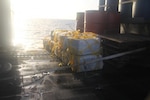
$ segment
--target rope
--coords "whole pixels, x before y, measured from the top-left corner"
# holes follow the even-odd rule
[[[75,67],[83,65],[85,65],[93,63],[100,61],[108,60],[116,58],[130,54],[137,53],[135,52],[140,52],[146,49],[147,48],[141,48],[133,50],[120,53],[116,54],[115,54],[101,58],[90,61],[85,63],[80,64],[73,66]]]

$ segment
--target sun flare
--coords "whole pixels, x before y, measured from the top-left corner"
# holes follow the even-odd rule
[[[82,12],[89,9],[98,9],[98,4],[99,0],[64,0],[11,0],[11,9],[13,13],[13,19],[14,25],[13,23],[14,31],[14,40],[13,38],[14,45],[24,45],[27,40],[25,40],[26,33],[23,32],[23,31],[25,28],[25,23],[26,19],[33,18],[40,18],[57,19],[71,19],[75,20],[76,18],[76,13],[78,12]]]

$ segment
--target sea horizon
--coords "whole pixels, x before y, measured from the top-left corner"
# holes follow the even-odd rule
[[[43,39],[47,36],[50,36],[50,33],[55,30],[76,30],[76,20],[64,19],[57,19],[41,18],[32,18],[24,20],[24,22],[20,26],[22,27],[18,27],[17,30],[18,30],[16,34],[18,35],[19,33],[19,38],[18,40],[14,40],[16,41],[15,44],[19,44],[20,46],[20,43],[23,47],[27,46],[28,47],[35,48],[39,48],[39,47],[41,48],[43,43]]]

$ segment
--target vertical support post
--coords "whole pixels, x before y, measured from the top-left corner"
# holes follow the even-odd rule
[[[105,4],[105,0],[99,0],[99,11],[104,11]]]
[[[10,47],[12,43],[12,39],[11,36],[12,38],[11,34],[12,30],[11,15],[11,9],[10,0],[0,0],[0,50],[1,48],[4,49]]]

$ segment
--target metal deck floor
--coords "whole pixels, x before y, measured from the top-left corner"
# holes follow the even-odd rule
[[[16,52],[11,52],[9,55],[1,57],[1,61],[7,61],[11,63],[13,67],[11,71],[0,75],[0,100],[146,100],[146,98],[150,89],[150,73],[149,75],[150,70],[149,68],[133,67],[127,67],[122,69],[114,70],[110,65],[105,65],[103,70],[81,73],[73,73],[69,67],[58,67],[59,61],[56,57],[51,57],[47,51],[43,49],[33,50],[27,51],[19,50]]]

